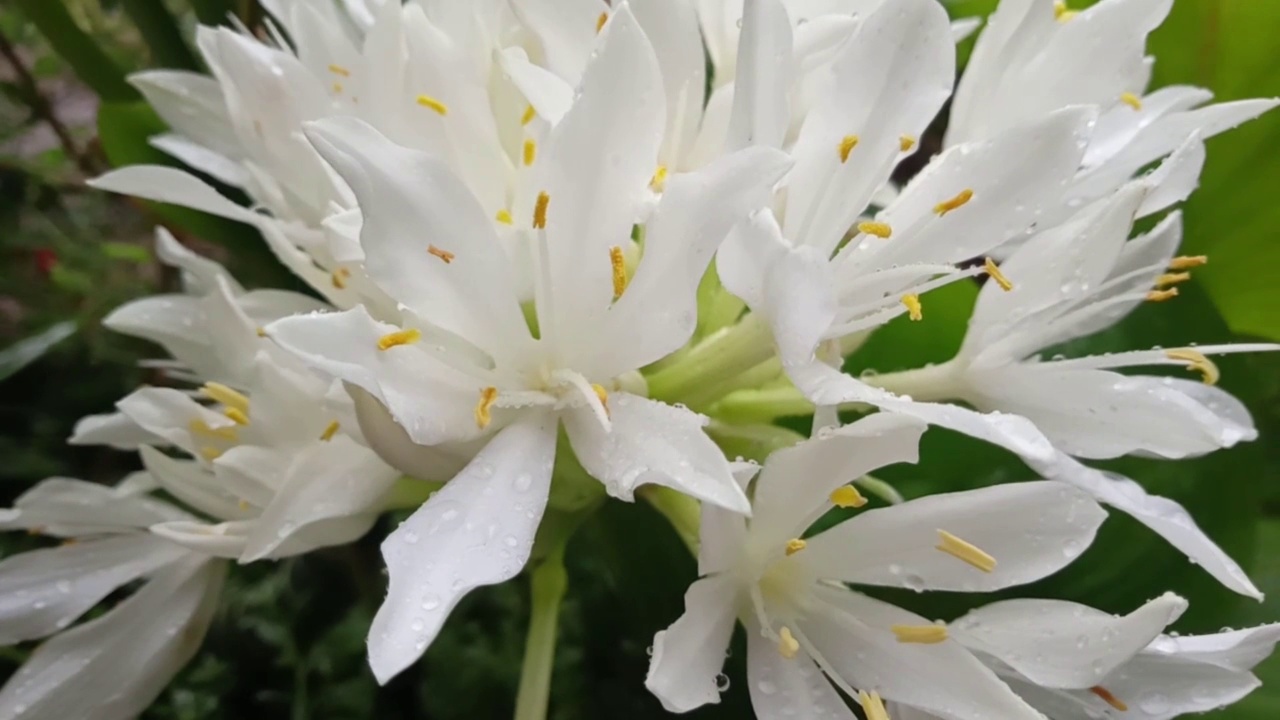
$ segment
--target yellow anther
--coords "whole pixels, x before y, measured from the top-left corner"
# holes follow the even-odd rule
[[[609,247],[609,253],[612,272],[612,281],[615,301],[621,298],[627,286],[628,282],[625,263],[625,259],[622,248],[617,246]]]
[[[973,198],[973,191],[970,189],[965,189],[955,196],[936,205],[933,210],[937,215],[942,216],[967,204]]]
[[[1214,385],[1219,381],[1221,374],[1215,363],[1203,354],[1193,349],[1185,348],[1168,350],[1164,354],[1170,359],[1185,362],[1188,370],[1199,372],[1204,383],[1208,385]]]
[[[550,198],[548,193],[544,191],[538,194],[534,210],[533,221],[533,228],[538,229],[542,229],[546,227],[546,214]]]
[[[596,23],[596,33],[599,33],[601,31],[608,20],[608,13],[602,12],[598,17]]]
[[[1172,270],[1184,270],[1202,266],[1208,263],[1207,256],[1202,255],[1200,256],[1184,256],[1174,257],[1169,263],[1168,267]]]
[[[441,101],[431,96],[423,94],[417,96],[416,101],[418,105],[428,108],[443,116],[448,115],[448,107]]]
[[[495,220],[503,224],[509,225],[513,224],[513,219],[510,211],[503,209],[497,212],[495,216]]]
[[[984,572],[989,573],[995,569],[997,562],[995,558],[979,548],[944,530],[938,529],[940,541],[936,549],[952,556]]]
[[[780,629],[778,650],[782,657],[786,659],[794,659],[800,648],[799,642],[794,637],[790,629],[784,626]]]
[[[1079,14],[1078,11],[1069,10],[1064,0],[1056,0],[1053,4],[1054,10],[1054,16],[1057,21],[1066,23]]]
[[[247,414],[249,410],[249,397],[223,384],[215,382],[207,382],[201,388],[200,392],[206,397],[227,406],[238,409]]]
[[[917,141],[912,135],[900,135],[899,142],[900,151],[904,152],[908,152],[916,145]]]
[[[892,234],[892,227],[886,223],[880,222],[862,222],[857,224],[857,230],[861,233],[872,235],[881,238],[889,238]]]
[[[237,429],[234,427],[221,427],[215,428],[210,426],[202,420],[197,419],[189,421],[188,426],[191,433],[220,439],[234,442],[238,439]]]
[[[917,294],[909,294],[902,297],[901,302],[908,310],[909,319],[912,321],[920,321],[923,319],[922,308],[922,304]]]
[[[206,460],[211,462],[222,455],[222,450],[211,446],[206,446],[199,449],[199,454]]]
[[[659,193],[663,192],[669,173],[668,168],[664,165],[658,165],[650,181],[649,186],[652,190]]]
[[[245,511],[249,510],[251,506],[249,502],[243,498],[238,501],[238,507],[241,511]]]
[[[486,428],[490,423],[492,419],[491,412],[491,408],[497,397],[498,392],[496,387],[486,387],[480,390],[480,399],[474,411],[474,416],[478,427],[482,429]]]
[[[608,406],[608,391],[601,384],[592,384],[591,386],[605,411],[606,416],[612,416]]]
[[[522,148],[522,161],[524,166],[530,166],[535,162],[537,153],[537,146],[535,141],[531,139],[525,139]]]
[[[410,328],[389,333],[380,337],[377,343],[379,350],[385,351],[397,346],[412,344],[418,342],[421,338],[421,333],[418,329]]]
[[[807,543],[805,540],[798,538],[793,538],[786,543],[785,548],[785,555],[789,557],[803,550],[807,547]]]
[[[852,151],[857,145],[859,141],[859,136],[850,134],[843,137],[838,146],[838,150],[841,163],[846,163]]]
[[[428,244],[428,253],[440,259],[446,264],[450,264],[454,259],[456,257],[454,253],[441,249],[432,244]]]
[[[1100,698],[1113,708],[1120,712],[1128,712],[1128,705],[1122,701],[1105,688],[1100,686],[1095,686],[1089,689],[1094,694]]]
[[[1164,288],[1191,280],[1191,274],[1188,272],[1177,272],[1175,273],[1168,273],[1158,276],[1154,284],[1156,288]]]
[[[336,289],[345,289],[346,285],[346,279],[351,276],[351,271],[346,268],[338,268],[331,273],[331,282]]]
[[[335,64],[330,64],[328,67],[329,72],[342,77],[350,77],[351,73],[350,70],[342,66]]]
[[[845,508],[859,508],[867,504],[868,500],[852,485],[846,485],[837,489],[830,494],[830,500],[836,507]]]
[[[537,116],[535,108],[530,103],[526,108],[521,117],[521,125],[524,126],[529,124]]]
[[[262,338],[267,338],[267,333],[264,327],[261,327],[256,328],[256,333],[257,337]]]
[[[984,259],[984,267],[987,273],[991,278],[1002,290],[1007,292],[1013,290],[1013,284],[1002,272],[996,263],[992,258],[988,257]]]
[[[340,429],[340,424],[338,421],[334,420],[327,425],[321,434],[319,438],[322,441],[330,441]]]
[[[339,82],[334,82],[332,86],[332,90],[334,94],[340,94],[343,92],[344,88],[343,84]]]
[[[934,624],[921,626],[903,625],[891,625],[890,629],[900,643],[917,644],[936,644],[948,640],[948,632],[946,626]]]
[[[875,691],[859,691],[857,699],[867,719],[868,720],[891,720],[880,695]]]
[[[1143,105],[1141,98],[1137,95],[1131,92],[1126,92],[1121,94],[1120,101],[1134,110],[1137,111],[1142,109]]]
[[[1170,288],[1161,290],[1153,290],[1148,292],[1145,299],[1150,302],[1163,302],[1178,296],[1179,292],[1175,286]]]
[[[229,407],[224,410],[224,415],[239,425],[248,425],[250,421],[248,415],[238,409],[233,407]]]

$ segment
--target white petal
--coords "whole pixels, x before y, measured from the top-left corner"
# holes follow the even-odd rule
[[[855,720],[855,716],[807,652],[790,659],[783,658],[776,643],[763,634],[757,621],[746,621],[748,651],[747,662],[747,677],[753,710],[758,718],[774,718],[797,717],[814,720]]]
[[[749,513],[750,504],[732,476],[729,465],[722,452],[703,431],[708,419],[689,410],[621,392],[610,394],[608,404],[613,428],[607,432],[592,418],[581,412],[565,414],[564,424],[574,451],[585,470],[604,484],[609,494],[630,501],[636,487],[646,484],[664,485],[695,498],[738,512]]]
[[[630,0],[629,6],[653,47],[660,65],[666,97],[667,122],[660,158],[670,169],[689,169],[682,162],[686,151],[690,148],[701,117],[706,86],[706,60],[696,12],[691,0]]]
[[[0,530],[25,529],[56,537],[71,537],[128,532],[144,529],[157,522],[190,517],[170,504],[142,496],[122,494],[107,486],[63,478],[48,478],[24,493],[14,503],[16,514],[0,519]]]
[[[87,416],[77,421],[68,443],[72,445],[106,445],[119,450],[136,450],[139,445],[163,443],[163,439],[148,432],[119,412]]]
[[[148,103],[173,130],[190,140],[214,152],[232,159],[239,159],[242,149],[227,112],[221,88],[215,79],[209,76],[181,70],[150,70],[131,75],[128,80],[142,92]]]
[[[1150,649],[1175,654],[1180,657],[1239,671],[1251,670],[1271,655],[1280,637],[1280,624],[1274,623],[1250,628],[1203,635],[1184,635],[1163,638]]]
[[[909,588],[974,592],[994,590],[1027,583],[1045,577],[1065,567],[1087,549],[1107,514],[1086,494],[1062,482],[1042,481],[994,486],[977,490],[925,496],[899,505],[867,511],[808,540],[804,559],[826,577],[857,583]],[[989,573],[939,549],[942,530],[992,556],[997,564]],[[875,548],[875,552],[849,553],[849,548]]]
[[[1116,616],[1081,604],[1058,600],[1018,599],[994,603],[974,610],[950,624],[951,636],[970,649],[996,658],[1033,682],[1046,687],[1086,689],[1099,685],[1107,675],[1131,658],[1156,638],[1186,610],[1187,601],[1167,592],[1125,616]]]
[[[780,148],[792,119],[788,97],[794,71],[792,25],[785,8],[779,0],[745,0],[742,20],[732,112],[725,147],[731,150],[757,145]]]
[[[735,579],[728,575],[717,575],[694,581],[685,595],[685,612],[671,626],[655,635],[645,685],[661,702],[665,710],[674,713],[684,713],[707,704],[718,704],[720,697],[718,682],[734,627],[738,589]]]
[[[1126,720],[1131,716],[1136,720],[1164,720],[1193,713],[1202,713],[1237,702],[1262,684],[1252,673],[1183,659],[1175,655],[1141,653],[1107,678],[1103,686],[1112,694],[1130,707]],[[1107,707],[1093,698],[1085,698],[1099,711]]]
[[[571,84],[576,84],[581,76],[595,39],[598,18],[609,10],[608,6],[599,0],[517,0],[511,4],[519,19],[540,39],[547,64],[552,71]]]
[[[119,410],[142,428],[165,439],[171,444],[194,455],[200,451],[205,438],[194,436],[191,423],[202,422],[206,426],[215,430],[230,430],[237,427],[236,423],[226,416],[197,403],[191,396],[172,388],[142,387],[116,403]]]
[[[403,427],[396,422],[383,404],[367,392],[353,385],[347,385],[346,390],[352,398],[360,432],[368,446],[374,450],[382,460],[410,477],[443,482],[460,472],[482,446],[482,439],[464,443],[429,446],[413,442]]]
[[[245,185],[248,178],[247,174],[239,163],[179,135],[171,134],[163,134],[150,137],[147,142],[154,147],[179,160],[188,166],[207,175],[227,185],[238,187]]]
[[[188,293],[202,295],[216,288],[220,279],[231,289],[233,294],[238,295],[244,290],[223,266],[190,250],[183,245],[164,227],[156,227],[155,251],[157,257],[163,264],[182,270],[183,288]]]
[[[381,548],[390,576],[388,595],[373,621],[369,636],[369,661],[376,678],[383,684],[417,660],[438,633],[453,606],[474,588],[504,582],[519,573],[527,560],[547,498],[555,449],[555,423],[549,419],[511,425],[496,435],[471,463],[385,539]]]
[[[574,92],[573,86],[553,73],[531,62],[523,49],[516,47],[504,49],[498,56],[505,73],[534,109],[538,115],[552,125],[557,124],[572,105]]]
[[[1199,177],[1206,159],[1205,146],[1198,133],[1194,133],[1155,170],[1136,181],[1152,189],[1138,213],[1139,218],[1158,212],[1186,199],[1198,187]]]
[[[741,514],[704,502],[701,507],[698,537],[698,573],[703,576],[731,569],[738,561],[744,551],[747,534],[746,518]],[[744,493],[752,480],[760,470],[759,466],[750,462],[733,462],[730,466],[735,480]]]
[[[238,519],[250,516],[250,508],[241,507],[240,502],[244,498],[236,496],[219,477],[196,461],[187,461],[174,459],[153,448],[144,446],[140,450],[141,461],[148,472],[167,492],[200,512],[222,519]]]
[[[150,528],[152,533],[202,556],[230,559],[240,558],[244,550],[246,538],[252,527],[252,521],[239,520],[214,524],[200,521],[174,521],[157,524]]]
[[[133,196],[158,202],[174,204],[250,224],[257,224],[261,216],[233,202],[217,192],[213,187],[184,171],[161,166],[133,165],[111,171],[87,183],[94,188]]]

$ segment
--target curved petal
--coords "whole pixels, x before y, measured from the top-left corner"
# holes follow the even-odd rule
[[[383,684],[417,660],[434,639],[454,606],[474,588],[504,582],[519,573],[527,560],[547,500],[556,442],[554,419],[545,416],[539,420],[510,425],[495,436],[467,467],[386,538],[381,549],[391,578],[387,597],[373,620],[369,635],[369,662],[376,678]]]
[[[93,188],[186,207],[256,226],[263,217],[250,210],[234,203],[212,187],[187,172],[169,167],[145,165],[132,165],[111,171],[86,183]]]
[[[725,146],[731,150],[758,145],[770,147],[781,147],[791,121],[790,103],[788,97],[794,71],[792,24],[786,9],[779,0],[745,0],[738,47],[737,73],[734,84],[733,104]]]
[[[164,264],[182,271],[183,290],[191,294],[203,295],[217,288],[220,280],[228,286],[234,295],[242,293],[243,289],[225,268],[221,264],[197,254],[184,246],[164,227],[156,227],[155,248],[156,257]]]
[[[0,530],[25,529],[39,534],[57,537],[74,537],[135,532],[158,522],[189,518],[187,514],[170,504],[142,495],[129,494],[107,486],[64,478],[48,478],[22,494],[14,503],[14,513],[0,519]]]
[[[215,474],[197,462],[174,459],[153,448],[145,446],[140,449],[140,458],[147,471],[162,488],[184,503],[201,512],[220,519],[241,519],[253,516],[253,508],[244,506],[242,501],[248,499],[234,494],[223,473]],[[237,448],[228,453],[229,458],[235,460]]]
[[[669,627],[654,636],[651,657],[645,683],[646,688],[657,697],[668,712],[684,713],[707,704],[719,704],[720,694],[717,679],[722,669],[734,626],[738,589],[736,581],[731,575],[717,575],[694,581],[685,595],[685,613]]]
[[[770,719],[792,717],[832,720],[855,720],[855,716],[813,660],[804,652],[791,659],[784,658],[778,651],[777,645],[764,635],[756,621],[746,621],[748,651],[747,662],[747,676],[752,706],[757,717]]]
[[[698,537],[698,575],[707,575],[728,570],[737,563],[743,552],[747,535],[747,523],[744,515],[704,502],[701,507]],[[759,470],[759,466],[750,462],[733,462],[731,468],[734,479],[744,492]]]
[[[153,525],[150,529],[152,533],[201,556],[207,557],[231,559],[237,558],[243,553],[246,537],[252,526],[252,520],[239,520],[214,524],[201,521],[172,521]]]
[[[659,160],[670,169],[691,169],[683,160],[699,127],[706,88],[706,61],[697,15],[691,0],[630,0],[628,4],[653,47],[661,70],[666,98],[667,121]]]
[[[598,29],[599,17],[606,16],[609,8],[602,0],[514,0],[511,5],[518,18],[540,39],[547,66],[567,82],[576,86],[586,66]]]
[[[1149,649],[1153,652],[1174,654],[1180,657],[1235,670],[1246,671],[1251,670],[1271,655],[1280,639],[1280,622],[1250,628],[1203,635],[1186,635],[1163,637]]]
[[[129,82],[142,92],[148,103],[172,129],[194,142],[231,159],[239,159],[243,151],[227,111],[221,88],[217,81],[209,76],[183,70],[150,70],[130,75]]]
[[[119,450],[137,450],[140,445],[164,443],[163,439],[143,429],[121,412],[87,416],[78,420],[68,441],[72,445],[106,445]]]
[[[1123,666],[1105,680],[1105,687],[1109,693],[1131,707],[1124,717],[1138,720],[1163,720],[1195,713],[1203,713],[1237,702],[1262,684],[1252,673],[1187,660],[1174,655],[1141,653],[1129,663]],[[1108,707],[1090,695],[1082,700],[1100,711]]]
[[[552,125],[557,124],[572,105],[574,92],[573,86],[553,73],[531,62],[521,47],[505,48],[499,55],[499,60],[506,75],[534,109],[538,115]]]

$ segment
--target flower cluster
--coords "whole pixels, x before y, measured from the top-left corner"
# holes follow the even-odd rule
[[[127,718],[141,712],[200,645],[228,567],[355,541],[388,509],[414,510],[381,544],[390,586],[369,632],[369,666],[383,683],[419,659],[467,592],[514,578],[532,557],[554,557],[579,519],[609,498],[652,500],[692,542],[702,577],[687,590],[685,614],[656,636],[646,685],[672,713],[719,701],[718,676],[736,622],[748,631],[750,694],[758,717],[925,719],[1169,717],[1234,703],[1258,684],[1249,670],[1272,651],[1280,625],[1196,637],[1164,634],[1187,603],[1167,594],[1121,617],[1056,599],[1009,599],[939,623],[853,589],[855,585],[981,593],[1027,584],[1056,572],[1084,553],[1111,507],[1135,517],[1236,593],[1262,594],[1180,505],[1083,462],[1136,454],[1180,460],[1257,437],[1242,403],[1216,387],[1215,354],[1280,350],[1268,344],[1195,346],[1043,360],[1037,352],[1108,328],[1143,303],[1169,301],[1206,257],[1179,255],[1179,203],[1194,190],[1205,156],[1203,140],[1273,108],[1270,99],[1216,104],[1198,87],[1149,90],[1145,35],[1161,23],[1173,0],[1105,0],[1078,12],[1051,0],[1003,0],[984,28],[957,86],[955,44],[980,24],[951,21],[937,0],[479,0],[348,0],[342,3],[272,0],[266,34],[200,27],[197,41],[212,75],[150,70],[132,78],[173,131],[152,142],[193,169],[127,166],[92,181],[94,186],[250,223],[313,294],[241,287],[224,269],[159,232],[157,255],[182,273],[183,292],[140,299],[113,312],[106,325],[164,347],[166,387],[144,387],[118,402],[116,413],[84,418],[71,441],[139,452],[145,469],[113,489],[55,477],[27,492],[0,524],[74,542],[0,562],[0,637],[9,642],[52,636],[0,693],[0,718]],[[961,351],[946,363],[869,377],[845,374],[842,364],[877,328],[900,316],[921,320],[937,287],[983,282]],[[1039,479],[905,500],[872,473],[917,458],[920,436],[932,425],[963,433],[1016,453]],[[148,582],[104,615],[67,629],[108,594],[141,578]],[[788,413],[814,415],[808,440],[770,424]],[[1137,366],[1179,366],[1199,378],[1116,373]],[[726,452],[742,436],[759,439],[752,462]],[[242,190],[253,206],[236,205],[203,177]],[[949,100],[945,137],[928,134]],[[1135,220],[1160,215],[1151,230],[1133,237]]]

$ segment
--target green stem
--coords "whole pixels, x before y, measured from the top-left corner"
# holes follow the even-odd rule
[[[545,720],[547,714],[557,635],[558,618],[561,602],[567,589],[567,574],[563,564],[564,545],[562,544],[532,571],[531,614],[514,716],[514,720]]]
[[[682,540],[694,555],[698,554],[701,511],[699,503],[688,496],[666,487],[655,485],[644,485],[635,492],[669,521]]]
[[[382,505],[384,511],[389,510],[415,509],[427,501],[431,495],[444,486],[443,482],[421,480],[407,476],[402,476],[395,484],[384,498]]]
[[[792,446],[804,440],[805,436],[787,428],[770,424],[731,425],[712,420],[705,431],[721,448],[727,457],[739,457],[763,463],[772,452]]]
[[[165,67],[194,70],[199,68],[198,62],[182,35],[174,18],[169,12],[161,0],[121,0],[121,6],[139,30],[142,37],[151,50],[153,62]]]
[[[780,387],[755,390],[740,390],[725,397],[708,409],[707,413],[713,417],[732,424],[767,423],[781,417],[811,415],[814,411],[814,405],[797,389],[792,384]]]
[[[217,25],[226,24],[229,15],[234,11],[230,0],[191,0],[191,4],[200,23],[207,25]]]
[[[15,0],[16,5],[24,17],[38,29],[55,51],[72,69],[78,77],[104,101],[135,101],[141,98],[141,94],[127,82],[121,69],[101,48],[92,37],[77,25],[61,0]]]
[[[853,482],[869,493],[890,504],[899,504],[904,502],[904,498],[890,483],[870,475],[865,475]]]
[[[770,359],[775,352],[769,328],[755,316],[749,313],[736,324],[713,333],[686,352],[676,363],[665,366],[647,378],[650,397],[667,402],[684,402],[686,397],[694,394],[708,383],[741,374]]]

